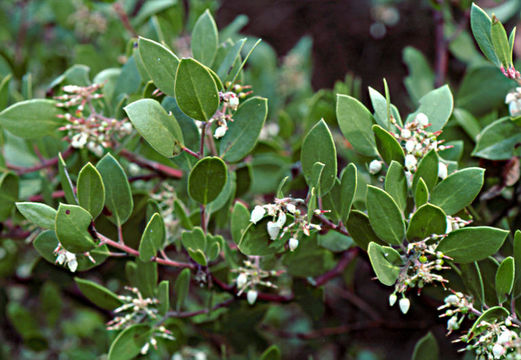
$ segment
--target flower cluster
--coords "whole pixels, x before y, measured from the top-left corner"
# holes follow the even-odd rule
[[[236,280],[237,289],[238,289],[237,295],[239,296],[247,290],[247,299],[249,304],[253,305],[257,299],[258,293],[256,289],[259,286],[263,286],[271,288],[277,288],[277,286],[271,282],[265,280],[267,277],[280,275],[276,270],[267,271],[260,268],[260,259],[257,255],[249,259],[244,261],[244,266],[231,270],[232,271],[238,273]]]
[[[175,190],[173,186],[164,181],[159,185],[161,186],[158,192],[151,194],[152,199],[156,200],[160,211],[160,214],[163,219],[165,226],[167,234],[167,239],[171,237],[174,233],[177,227],[179,220],[175,218],[174,213],[175,215],[175,202],[177,198]]]
[[[274,203],[270,204],[260,205],[255,206],[251,214],[250,222],[255,224],[266,216],[272,216],[272,221],[267,222],[267,230],[271,240],[282,239],[286,233],[291,234],[287,245],[292,252],[298,247],[299,243],[298,239],[300,232],[309,237],[311,229],[321,230],[321,226],[317,224],[312,224],[308,219],[307,214],[301,211],[297,206],[305,204],[305,200],[287,197],[281,199],[275,198]],[[291,216],[293,221],[289,225],[285,226],[289,216]],[[316,210],[318,214],[322,211]]]
[[[511,360],[517,360],[521,359],[521,338],[518,332],[518,325],[512,324],[512,318],[508,317],[503,320],[496,319],[492,321],[484,320],[480,321],[472,330],[472,332],[461,336],[454,342],[464,342],[469,345],[459,351],[468,351],[473,350],[477,356],[476,358],[482,360],[504,359]],[[459,292],[455,292],[445,298],[444,304],[437,309],[446,311],[439,317],[448,317],[447,326],[449,334],[453,331],[459,329],[461,324],[466,317],[473,317],[481,315],[481,312],[474,308],[472,298],[464,295]]]
[[[236,84],[232,87],[232,91],[222,92],[220,90],[219,95],[222,107],[216,111],[216,112],[208,122],[208,125],[216,124],[216,128],[213,136],[217,139],[222,138],[226,133],[228,129],[228,122],[233,121],[233,115],[239,105],[240,99],[243,99],[253,92],[251,91],[245,91],[252,87],[248,85],[243,86],[243,85]],[[225,86],[230,87],[231,83],[228,82]],[[201,129],[202,127],[202,122],[198,122]]]
[[[505,102],[509,107],[509,112],[511,116],[515,117],[521,115],[521,87],[517,87],[506,95]]]
[[[453,216],[455,217],[447,215],[447,225],[446,232],[447,234],[451,232],[452,231],[457,230],[466,226],[473,222],[471,221],[473,220],[465,220],[459,217]]]
[[[389,300],[390,306],[393,306],[397,299],[397,293],[402,295],[399,305],[401,310],[404,314],[408,312],[410,306],[410,302],[405,296],[406,291],[411,288],[417,288],[419,293],[424,286],[428,284],[437,282],[443,285],[448,282],[444,277],[434,272],[450,268],[443,265],[446,259],[451,259],[435,249],[437,244],[432,242],[438,235],[433,235],[420,241],[408,244],[406,265],[403,266],[395,285],[395,291],[390,296]]]
[[[207,356],[205,352],[195,349],[188,347],[183,347],[183,349],[182,350],[177,352],[172,356],[171,360],[206,360]]]
[[[86,38],[90,38],[98,34],[102,34],[106,31],[107,27],[107,20],[100,12],[94,11],[90,11],[87,6],[81,5],[76,10],[73,14],[69,16],[68,22],[75,27],[75,32],[80,36]]]
[[[514,68],[514,66],[511,66],[506,69],[505,69],[503,65],[501,65],[501,72],[508,78],[516,80],[517,79],[521,79],[521,73]]]
[[[92,84],[94,85],[84,86],[68,85],[63,87],[64,94],[54,98],[63,101],[56,104],[59,107],[67,108],[70,112],[63,115],[58,115],[58,117],[63,118],[69,122],[59,129],[67,131],[67,139],[73,148],[84,148],[85,146],[94,153],[100,157],[103,153],[103,148],[109,148],[113,146],[116,139],[119,139],[131,133],[132,129],[131,123],[126,120],[119,120],[112,118],[108,118],[98,113],[94,106],[93,101],[98,100],[104,96],[98,92],[103,86],[102,84]]]
[[[75,272],[76,271],[78,266],[78,262],[76,256],[76,254],[70,252],[63,248],[60,243],[59,243],[57,247],[54,249],[54,254],[56,255],[56,259],[55,262],[60,265],[67,266],[71,272]]]

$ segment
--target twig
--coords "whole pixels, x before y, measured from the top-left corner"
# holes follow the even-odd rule
[[[434,10],[435,34],[435,88],[443,85],[447,71],[448,62],[448,58],[447,43],[444,36],[444,21],[443,14],[441,10]]]
[[[122,6],[119,2],[115,2],[113,5],[114,9],[121,21],[126,30],[134,37],[138,37],[138,35],[134,28],[132,26],[127,15],[124,10]]]
[[[22,167],[10,164],[7,164],[8,169],[15,171],[19,175],[25,174],[38,171],[50,167],[55,166],[59,161],[59,157],[55,157],[44,161],[37,165],[29,167]],[[71,155],[73,151],[73,147],[68,147],[62,154],[63,159],[64,159]]]
[[[232,303],[235,299],[236,298],[231,298],[227,300],[217,304],[215,306],[210,309],[203,309],[195,311],[189,312],[181,312],[171,311],[166,314],[167,317],[184,318],[193,317],[199,315],[208,313],[212,311],[214,311],[220,308],[226,307]]]
[[[323,274],[319,276],[314,280],[312,284],[317,287],[321,286],[337,276],[341,275],[345,269],[358,254],[358,248],[356,247],[351,248],[351,249],[344,251],[341,258],[334,268]]]
[[[182,150],[193,156],[198,159],[200,158],[199,154],[198,154],[195,152],[185,147],[183,147]]]
[[[129,151],[125,149],[120,150],[120,155],[124,157],[130,161],[142,167],[156,172],[160,175],[178,179],[182,177],[183,173],[181,170],[172,168],[168,166],[146,159]]]

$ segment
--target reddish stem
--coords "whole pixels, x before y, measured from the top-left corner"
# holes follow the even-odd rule
[[[146,159],[127,150],[123,149],[119,154],[124,157],[130,161],[142,167],[156,172],[161,175],[178,179],[182,177],[183,173],[181,170],[172,168],[168,166]]]
[[[55,157],[44,161],[37,165],[30,167],[22,167],[10,164],[7,164],[8,169],[15,171],[19,175],[34,172],[47,168],[54,166],[59,163],[59,157]],[[62,158],[64,159],[71,155],[73,151],[73,147],[68,147],[62,154]]]

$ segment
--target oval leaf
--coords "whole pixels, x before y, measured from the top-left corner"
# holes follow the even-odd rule
[[[105,201],[105,190],[101,176],[97,169],[90,163],[87,163],[81,170],[78,177],[77,186],[77,194],[79,205],[85,209],[95,218],[100,214],[103,209]]]
[[[159,213],[155,213],[151,218],[148,223],[142,235],[139,248],[139,258],[143,261],[150,261],[152,257],[156,256],[158,250],[161,249],[164,242],[166,238],[166,231],[164,223],[162,218]]]
[[[405,224],[401,212],[396,203],[391,196],[384,191],[374,186],[368,186],[367,195],[367,205],[369,220],[371,225],[378,237],[392,245],[401,245],[405,235]]]
[[[175,54],[163,45],[149,39],[140,37],[138,40],[138,47],[139,55],[146,70],[156,87],[166,94],[171,96],[175,96],[174,88],[176,71],[179,64],[179,59]]]
[[[447,217],[441,208],[438,207],[431,204],[424,204],[416,210],[411,219],[407,231],[407,239],[411,241],[414,240],[421,240],[426,238],[433,234],[444,234],[447,228]]]
[[[75,277],[74,279],[78,287],[82,294],[99,307],[103,309],[111,311],[122,305],[122,301],[117,297],[117,295],[108,289],[92,281],[87,280]]]
[[[394,136],[392,135],[379,125],[373,125],[372,129],[374,133],[375,137],[376,145],[378,151],[385,163],[390,164],[394,160],[400,164],[404,164],[404,152],[401,146]]]
[[[225,163],[220,158],[214,157],[206,157],[197,162],[190,173],[188,181],[188,192],[193,199],[203,204],[207,204],[216,198],[223,189],[227,179],[227,168]]]
[[[135,358],[140,353],[141,349],[150,339],[150,327],[145,324],[134,324],[124,330],[115,338],[110,347],[107,360],[130,360]]]
[[[381,246],[374,242],[370,242],[368,248],[368,254],[372,267],[380,282],[385,285],[390,286],[394,285],[400,273],[400,266],[403,262],[398,252],[391,247]]]
[[[515,276],[515,265],[513,257],[506,257],[501,263],[496,273],[495,283],[495,287],[499,302],[503,302],[507,300],[507,296],[511,293],[513,288]]]
[[[218,46],[218,32],[216,24],[208,8],[198,19],[194,26],[191,39],[191,47],[194,58],[207,65],[211,66],[215,58]]]
[[[92,221],[92,217],[89,212],[78,206],[60,203],[57,213],[56,218],[55,226],[57,238],[64,248],[73,253],[83,253],[94,249],[96,246],[88,230],[89,227]]]
[[[56,213],[57,213],[55,209],[47,205],[42,203],[28,202],[19,202],[15,204],[17,208],[23,216],[27,219],[40,227],[47,229],[54,229],[55,225]]]

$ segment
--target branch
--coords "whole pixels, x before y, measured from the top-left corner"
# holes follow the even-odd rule
[[[318,287],[323,285],[337,276],[341,275],[345,269],[358,254],[358,247],[353,247],[348,250],[344,251],[341,258],[335,267],[323,274],[314,279],[312,283],[314,286]]]
[[[147,159],[133,153],[123,148],[120,153],[121,156],[134,163],[142,167],[156,172],[160,175],[168,177],[180,179],[184,173],[181,170],[170,167]]]
[[[132,26],[127,15],[124,10],[122,6],[119,2],[114,2],[113,7],[118,16],[126,30],[134,37],[138,37],[138,35],[136,31]]]
[[[236,298],[231,298],[227,300],[217,304],[215,306],[210,309],[203,309],[195,311],[189,312],[179,312],[173,311],[167,312],[166,316],[168,317],[183,318],[193,317],[199,315],[208,313],[216,310],[220,308],[226,307],[232,303],[235,299]]]
[[[7,164],[7,168],[16,172],[17,175],[20,175],[38,171],[47,168],[54,166],[59,163],[59,157],[55,157],[44,161],[37,165],[30,167],[22,167],[10,164]],[[72,154],[74,149],[72,147],[68,147],[62,154],[62,158],[65,159]]]

